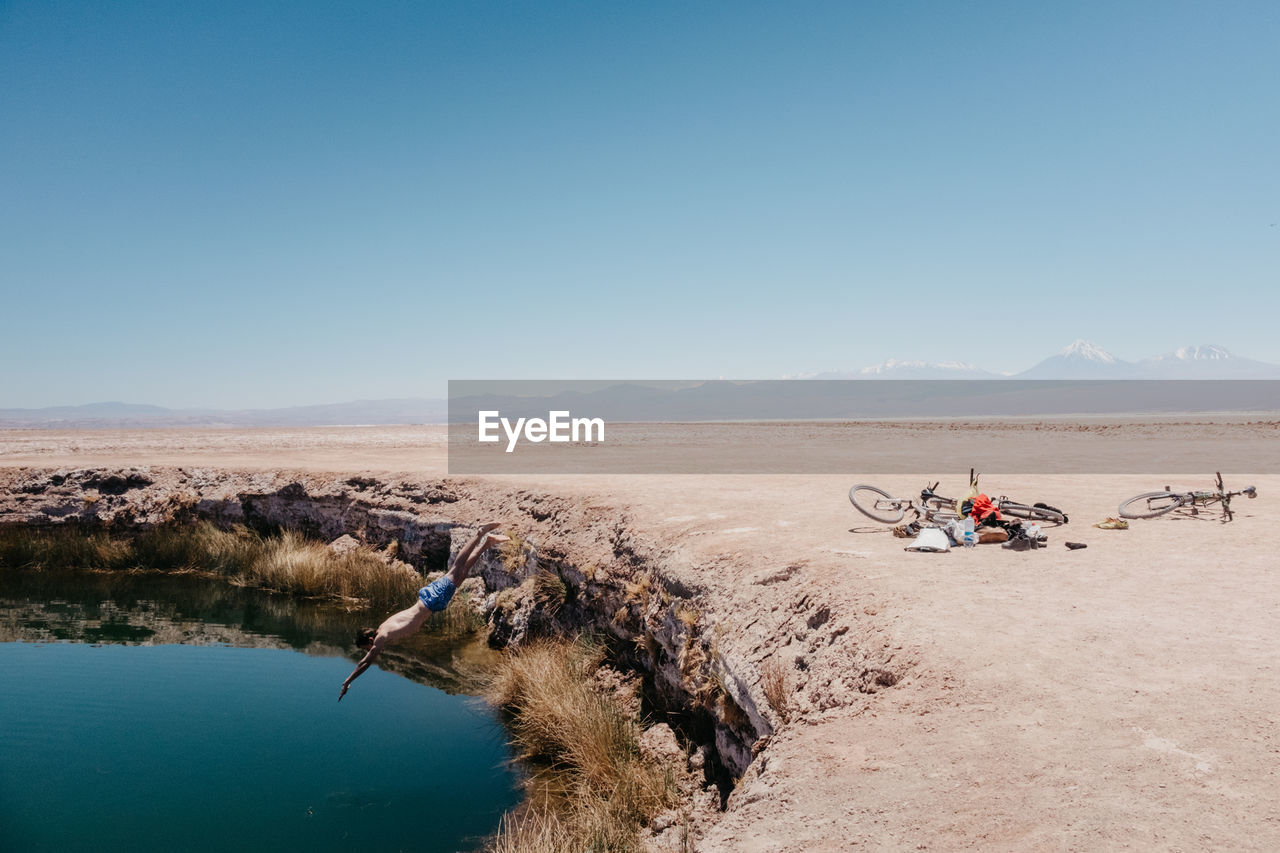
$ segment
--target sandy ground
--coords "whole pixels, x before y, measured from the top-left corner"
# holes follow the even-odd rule
[[[987,546],[940,555],[904,553],[903,542],[852,511],[846,497],[851,475],[556,477],[511,478],[529,487],[626,506],[643,529],[680,546],[693,564],[719,567],[711,587],[730,596],[760,572],[795,566],[775,595],[820,587],[838,617],[868,626],[898,656],[905,678],[859,705],[812,714],[779,730],[698,849],[736,851],[884,849],[1109,850],[1280,850],[1280,650],[1280,588],[1269,508],[1280,490],[1280,475],[1254,476],[1261,498],[1236,502],[1237,520],[1223,525],[1216,516],[1135,521],[1127,532],[1094,529],[1125,497],[1165,485],[1158,475],[1007,475],[985,472],[985,491],[1052,503],[1070,512],[1071,524],[1051,531],[1051,548],[1022,554]],[[445,450],[439,429],[383,428],[0,433],[1,466],[174,465],[444,475]],[[927,474],[871,477],[894,494],[918,491]],[[959,491],[964,476],[943,471],[943,490]],[[798,635],[766,638],[783,650],[804,639]],[[1209,471],[1172,484],[1208,487]],[[1089,545],[1078,552],[1063,548],[1067,539]]]

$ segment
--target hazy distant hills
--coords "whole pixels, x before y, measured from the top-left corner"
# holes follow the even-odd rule
[[[608,383],[551,383],[557,390],[542,393],[534,382],[520,395],[488,393],[488,388],[509,388],[513,383],[478,383],[482,393],[454,400],[455,413],[494,409],[517,416],[544,416],[553,408],[615,420],[790,419],[817,418],[1036,414],[1139,411],[1255,411],[1280,409],[1269,386],[1205,388],[1205,383],[1185,382],[1098,385],[1087,380],[1280,380],[1280,366],[1240,357],[1217,345],[1188,346],[1135,362],[1125,362],[1093,343],[1079,340],[1021,373],[1003,376],[963,362],[890,361],[853,371],[810,374],[802,382]],[[35,409],[0,409],[0,428],[59,429],[193,427],[285,427],[446,423],[450,413],[449,400],[422,398],[400,398],[269,409],[171,409],[152,405],[109,402]],[[895,386],[835,381],[848,380],[906,380]],[[1044,385],[1042,380],[1067,380],[1084,384]],[[953,384],[919,380],[971,380]]]
[[[269,409],[217,410],[213,409],[171,409],[158,406],[112,402],[33,409],[0,409],[0,428],[65,429],[189,427],[231,427],[381,425],[427,423],[444,423],[447,417],[447,401],[440,399],[402,398],[398,399],[362,400],[339,403]]]
[[[804,377],[821,380],[878,379],[912,380],[921,379],[999,379],[1000,375],[979,368],[971,364],[959,362],[900,361],[893,358],[883,363],[849,372],[826,372]]]

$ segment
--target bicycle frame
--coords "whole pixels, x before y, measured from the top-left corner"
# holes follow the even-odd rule
[[[1256,487],[1250,486],[1238,491],[1227,491],[1220,472],[1216,472],[1215,490],[1194,490],[1182,492],[1175,492],[1166,484],[1163,493],[1153,493],[1136,497],[1121,505],[1121,516],[1125,515],[1124,508],[1135,501],[1146,498],[1146,514],[1131,517],[1153,517],[1180,509],[1189,509],[1192,515],[1198,516],[1200,511],[1220,502],[1225,523],[1233,520],[1234,514],[1231,508],[1232,498],[1243,495],[1251,499],[1257,496]]]

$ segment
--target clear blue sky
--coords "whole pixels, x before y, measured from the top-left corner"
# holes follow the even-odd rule
[[[1280,363],[1280,2],[885,3],[321,2],[0,2],[0,408],[121,400],[173,406],[273,406],[399,396],[443,396],[447,378],[763,378],[905,358],[969,360],[993,370],[1021,370],[1081,336],[1132,360],[1192,343],[1219,343],[1247,356]]]

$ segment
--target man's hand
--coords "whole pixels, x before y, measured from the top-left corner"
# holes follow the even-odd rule
[[[348,690],[349,688],[349,683],[344,682],[342,686],[338,700],[340,702]]]

